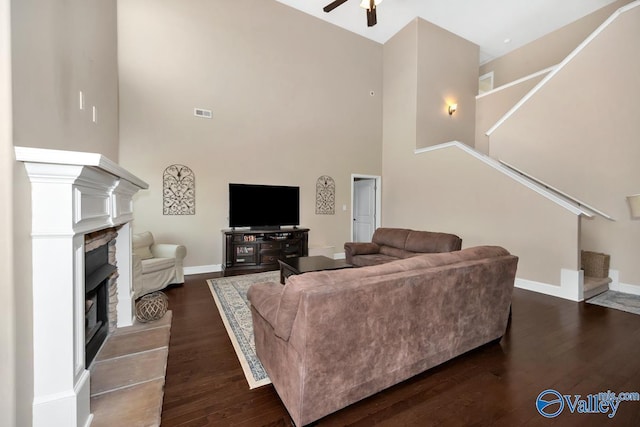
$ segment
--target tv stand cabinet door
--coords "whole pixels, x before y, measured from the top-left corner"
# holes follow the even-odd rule
[[[234,254],[233,265],[254,265],[258,264],[258,245],[251,243],[243,243],[239,244],[233,244]]]
[[[267,241],[260,244],[260,259],[259,263],[262,265],[278,265],[278,259],[280,258],[281,248],[281,241]]]
[[[281,249],[282,258],[301,257],[303,252],[302,249],[301,239],[288,239],[290,240],[283,241]]]

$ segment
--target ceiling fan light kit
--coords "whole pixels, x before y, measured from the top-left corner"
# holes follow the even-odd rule
[[[367,23],[368,28],[377,24],[376,8],[378,4],[382,3],[382,0],[362,0],[359,7],[366,9]],[[328,13],[329,12],[346,2],[348,0],[335,0],[324,7],[323,11]]]

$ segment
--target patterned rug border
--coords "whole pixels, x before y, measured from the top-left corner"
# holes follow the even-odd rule
[[[588,303],[622,311],[633,314],[640,315],[640,295],[630,294],[610,290],[595,296],[585,301]],[[621,300],[627,300],[622,302]]]
[[[271,382],[255,353],[255,345],[253,341],[253,337],[252,322],[240,326],[238,319],[238,312],[233,310],[242,310],[245,318],[247,313],[251,314],[246,295],[240,295],[245,303],[241,305],[237,304],[235,308],[228,304],[221,301],[224,297],[220,291],[222,286],[231,284],[235,281],[241,280],[245,281],[249,280],[253,283],[257,283],[261,281],[279,281],[279,272],[268,272],[248,275],[227,277],[206,280],[219,313],[242,368],[250,389],[252,389],[266,385],[271,384]],[[247,338],[241,335],[239,338],[235,331],[244,328],[248,333],[249,337]],[[252,369],[249,359],[254,360],[255,367]],[[239,294],[238,289],[234,287],[234,290]]]

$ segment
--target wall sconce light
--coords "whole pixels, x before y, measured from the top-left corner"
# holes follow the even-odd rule
[[[364,9],[371,10],[371,4],[370,0],[362,0],[360,4],[360,7]],[[373,4],[377,7],[382,1],[383,0],[375,0]]]
[[[631,216],[632,218],[636,219],[640,219],[640,194],[634,194],[636,195],[627,196],[627,200],[629,205]]]
[[[448,112],[451,117],[457,110],[457,104],[450,104],[448,108]]]

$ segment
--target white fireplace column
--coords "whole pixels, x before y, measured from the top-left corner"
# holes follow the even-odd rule
[[[130,222],[133,218],[133,196],[138,190],[149,188],[146,183],[100,154],[20,147],[15,147],[16,159],[24,162],[31,184],[32,193],[33,323],[34,377],[33,426],[63,426],[76,427],[87,426],[91,423],[89,382],[90,374],[85,365],[85,341],[84,234],[105,228],[119,227],[116,253],[119,271],[118,288],[118,326],[131,325],[134,316],[131,265],[131,231]]]

